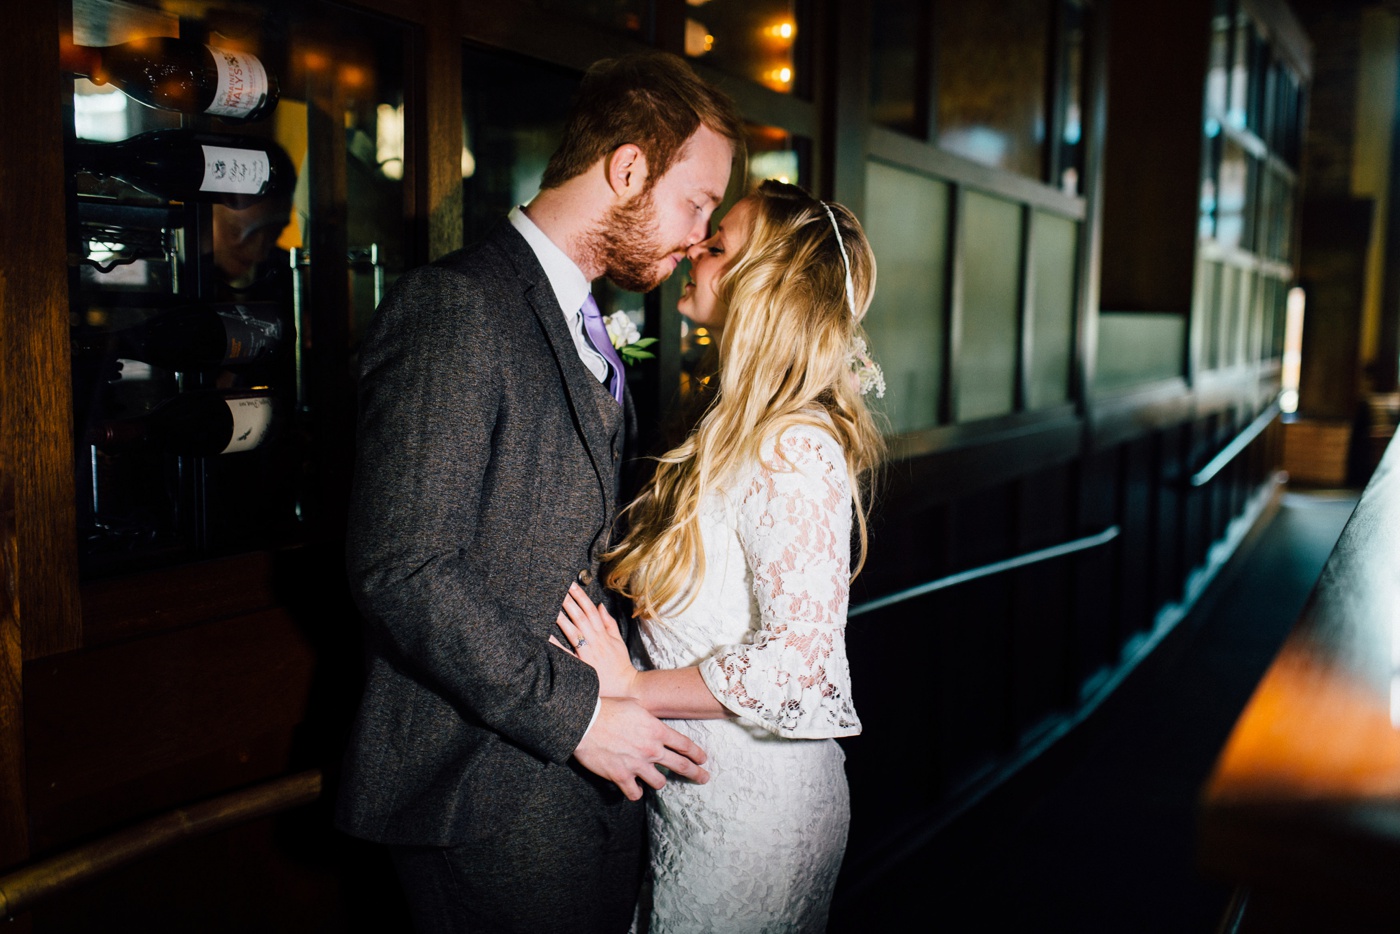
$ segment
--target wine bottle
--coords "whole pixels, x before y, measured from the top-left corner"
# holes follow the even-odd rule
[[[175,38],[154,36],[107,47],[68,46],[63,55],[65,70],[88,78],[96,84],[111,84],[139,103],[153,108],[188,114],[208,114],[232,121],[250,121],[264,118],[274,110],[279,96],[278,83],[254,54]]]
[[[284,327],[275,302],[240,304],[217,304],[172,310],[134,326],[113,332],[77,337],[73,342],[73,353],[92,356],[100,355],[145,362],[168,370],[185,371],[251,363],[273,356],[282,347]]]
[[[241,392],[195,391],[176,395],[145,414],[125,419],[104,421],[93,426],[87,437],[88,442],[107,449],[143,442],[174,454],[197,456],[209,456],[254,450],[270,437],[277,406],[271,393],[267,389]]]
[[[152,131],[113,143],[74,141],[69,152],[69,168],[95,175],[116,178],[141,190],[170,200],[224,203],[239,210],[276,191],[290,192],[294,181],[290,160],[275,142],[252,137],[202,133],[181,129]]]

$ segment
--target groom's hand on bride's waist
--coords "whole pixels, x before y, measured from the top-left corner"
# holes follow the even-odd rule
[[[657,790],[667,782],[657,766],[664,767],[672,773],[699,783],[707,782],[710,774],[702,767],[707,755],[694,741],[666,725],[630,698],[603,697],[598,716],[575,750],[574,757],[588,770],[614,783],[629,800],[639,800],[643,792],[638,780]]]

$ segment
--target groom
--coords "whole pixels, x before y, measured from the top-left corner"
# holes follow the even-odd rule
[[[617,471],[633,412],[621,369],[590,295],[590,282],[604,275],[631,292],[649,291],[670,275],[688,248],[708,235],[709,218],[724,194],[743,129],[731,103],[674,55],[651,53],[598,63],[587,72],[537,198],[512,212],[482,243],[403,276],[380,306],[363,346],[355,477],[348,532],[349,580],[367,626],[367,681],[348,752],[336,822],[353,835],[388,845],[419,931],[623,932],[627,929],[641,876],[642,784],[660,787],[662,766],[678,776],[704,782],[704,751],[627,699],[600,698],[593,669],[548,642],[569,585],[576,579],[600,600],[599,565],[618,507]]]

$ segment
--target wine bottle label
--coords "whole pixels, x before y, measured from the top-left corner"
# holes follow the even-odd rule
[[[260,194],[269,181],[271,171],[269,158],[264,151],[209,145],[202,145],[205,162],[205,173],[199,190],[209,192],[224,192],[242,194]]]
[[[265,101],[268,90],[268,79],[266,71],[259,59],[249,54],[208,46],[217,68],[217,85],[213,100],[205,112],[211,115],[229,117],[246,117]]]
[[[250,397],[223,400],[229,407],[233,417],[234,426],[230,441],[221,453],[226,454],[251,450],[259,446],[267,436],[272,420],[273,403],[270,397]]]
[[[281,337],[281,322],[275,319],[266,319],[254,316],[245,305],[234,305],[231,309],[218,311],[226,335],[225,364],[250,360],[270,353],[276,349]]]

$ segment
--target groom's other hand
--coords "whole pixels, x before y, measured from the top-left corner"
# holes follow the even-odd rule
[[[614,783],[629,800],[639,800],[643,793],[638,780],[657,790],[667,782],[657,766],[664,767],[674,774],[698,783],[708,782],[709,774],[702,766],[707,757],[702,748],[689,738],[669,727],[631,699],[603,697],[597,718],[574,752],[574,757],[588,770]]]

